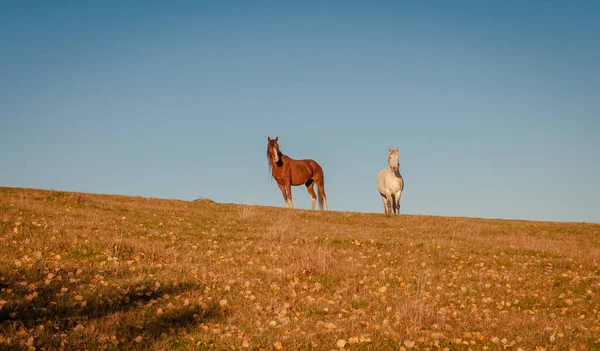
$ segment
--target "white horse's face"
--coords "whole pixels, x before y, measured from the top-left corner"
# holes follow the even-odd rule
[[[399,170],[399,163],[398,148],[394,150],[388,149],[388,165],[393,172],[397,173]]]

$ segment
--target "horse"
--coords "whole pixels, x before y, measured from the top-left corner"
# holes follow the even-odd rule
[[[318,198],[319,205],[320,209],[328,210],[326,196],[324,188],[324,175],[322,167],[315,161],[311,159],[295,160],[279,151],[278,136],[274,139],[268,137],[267,156],[272,177],[276,180],[281,191],[287,208],[294,208],[292,200],[292,195],[291,186],[296,186],[305,185],[311,198],[311,209],[315,210],[315,203]],[[313,189],[316,182],[318,190],[318,197]]]
[[[379,172],[377,180],[377,187],[382,198],[384,206],[384,213],[386,214],[394,212],[400,214],[400,202],[401,194],[404,188],[404,181],[399,171],[399,166],[398,147],[394,150],[388,147],[388,167]]]

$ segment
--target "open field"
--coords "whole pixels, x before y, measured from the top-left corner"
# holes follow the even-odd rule
[[[181,201],[0,187],[0,349],[31,350],[167,349],[364,350],[520,350],[600,350],[600,225],[475,219],[409,215],[395,216],[341,212],[325,212],[215,203],[209,200]]]

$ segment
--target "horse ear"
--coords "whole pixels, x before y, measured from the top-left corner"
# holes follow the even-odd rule
[[[270,143],[271,139],[268,135],[268,140]]]
[[[275,136],[277,137],[273,140],[278,141],[278,136]]]
[[[398,153],[398,148],[397,149],[396,147],[395,152]]]

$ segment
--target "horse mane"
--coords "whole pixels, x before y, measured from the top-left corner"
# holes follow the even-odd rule
[[[272,178],[272,163],[270,157],[269,151],[270,143],[267,148],[267,158],[268,162],[269,174],[270,178]]]

